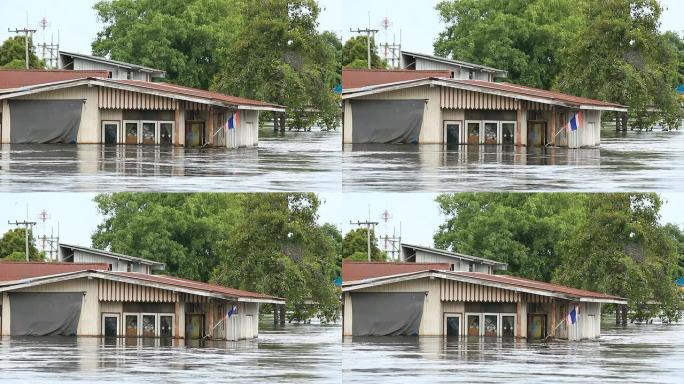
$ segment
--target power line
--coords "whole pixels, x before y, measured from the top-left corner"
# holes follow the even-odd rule
[[[32,230],[32,227],[38,223],[34,222],[30,222],[26,220],[22,221],[15,221],[14,223],[9,221],[8,222],[9,225],[13,225],[18,227],[20,226],[24,226],[25,232],[25,249],[26,261],[30,261],[29,254],[29,228],[30,226]]]
[[[31,35],[37,31],[36,29],[30,29],[26,28],[20,29],[16,28],[12,30],[8,28],[8,32],[13,33],[24,33],[25,39],[25,59],[26,69],[30,69],[29,62],[29,47],[28,43],[29,35],[30,33]]]
[[[371,226],[373,230],[374,233],[375,229],[375,225],[376,225],[380,224],[377,222],[373,222],[366,220],[368,221],[358,221],[355,223],[351,221],[350,220],[350,225],[362,226],[366,226],[367,232],[367,242],[368,262],[372,261],[371,256]]]

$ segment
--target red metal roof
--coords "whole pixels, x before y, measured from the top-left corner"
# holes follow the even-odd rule
[[[477,272],[452,272],[453,274],[466,277],[470,277],[482,280],[499,283],[514,285],[526,288],[555,292],[572,296],[587,298],[610,299],[623,299],[618,297],[597,292],[595,292],[569,287],[561,285],[543,282],[517,277],[506,275],[495,275]]]
[[[0,69],[0,89],[10,89],[33,85],[80,79],[92,77],[105,78],[109,78],[109,71],[103,70],[38,70],[4,69]]]
[[[66,273],[90,270],[99,270],[108,271],[109,265],[105,263],[56,263],[7,261],[0,261],[0,281],[11,281]]]
[[[503,82],[491,82],[480,80],[454,80],[458,82],[501,91],[518,93],[520,94],[558,100],[575,104],[589,105],[609,107],[624,107],[621,105],[603,101],[565,94],[558,92],[534,88],[521,85]]]
[[[232,104],[266,107],[285,108],[279,105],[256,100],[227,95],[221,93],[191,88],[168,83],[156,82],[150,82],[135,80],[121,80],[109,79],[108,81],[116,83],[136,86],[160,91],[176,93],[194,97],[213,99]]]
[[[132,272],[108,272],[111,274],[138,279],[146,281],[171,285],[192,289],[200,290],[213,293],[217,293],[235,297],[251,298],[258,299],[262,299],[285,300],[276,297],[259,293],[235,289],[218,285],[194,281],[171,276],[159,275],[154,275]]]
[[[440,263],[384,262],[366,262],[344,261],[342,265],[342,278],[343,282],[353,281],[379,277],[415,272],[434,270],[444,270],[449,271],[452,266],[448,263]]]
[[[433,77],[446,78],[451,78],[451,71],[447,70],[403,70],[359,69],[343,68],[342,73],[342,89],[348,89],[359,88],[369,86],[403,81],[424,79]]]

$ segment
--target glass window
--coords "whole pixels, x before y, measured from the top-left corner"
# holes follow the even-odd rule
[[[484,335],[490,337],[495,336],[493,337],[497,336],[498,332],[498,316],[496,315],[484,315]]]
[[[515,123],[507,122],[503,122],[505,123],[501,123],[502,131],[502,144],[507,145],[513,145],[514,143],[514,139]]]
[[[468,315],[467,318],[467,324],[468,328],[467,333],[468,336],[479,336],[480,334],[480,316],[478,315]]]
[[[138,331],[139,327],[138,320],[138,315],[136,314],[134,315],[125,315],[125,336],[128,337],[137,337],[139,333]]]
[[[159,318],[160,319],[159,324],[160,337],[172,337],[173,335],[173,316],[167,315],[160,315]]]
[[[142,125],[142,140],[143,144],[155,144],[156,128],[156,124],[153,122],[143,122]]]
[[[160,140],[159,144],[172,144],[173,127],[173,123],[164,122],[160,122],[159,124],[160,132],[160,136],[159,140]]]
[[[125,125],[125,143],[128,144],[138,144],[138,123],[136,122],[126,122]]]
[[[480,140],[479,138],[480,136],[480,123],[478,122],[470,122],[466,124],[468,125],[467,126],[468,144],[479,144]]]
[[[514,337],[515,335],[515,317],[510,315],[502,315],[501,318],[501,328],[502,336],[505,337]]]
[[[494,122],[488,122],[484,123],[484,143],[487,144],[497,144],[497,137],[498,123]]]
[[[142,337],[156,337],[156,315],[150,314],[143,314],[142,317]]]

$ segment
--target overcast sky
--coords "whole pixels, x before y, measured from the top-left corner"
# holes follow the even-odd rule
[[[398,41],[401,30],[402,44],[404,49],[428,53],[432,53],[432,44],[443,27],[434,8],[438,0],[319,0],[322,10],[319,21],[321,30],[330,30],[347,39],[353,35],[349,32],[350,28],[365,28],[369,26],[369,17],[371,29],[380,29],[379,41],[391,41],[394,35]],[[36,42],[43,42],[43,35],[48,43],[52,35],[56,39],[59,31],[62,50],[91,53],[90,46],[101,26],[98,22],[92,7],[97,0],[0,0],[0,42],[11,35],[6,29],[22,28],[27,25],[28,13],[28,26],[39,29]],[[684,32],[684,24],[682,17],[684,13],[684,0],[660,0],[665,9],[662,19],[662,29]],[[37,26],[42,17],[47,18],[50,25],[44,34]],[[393,23],[386,33],[381,27],[381,20],[386,17]]]
[[[323,202],[320,212],[320,223],[328,222],[335,225],[345,233],[354,227],[348,222],[362,220],[377,221],[381,223],[378,227],[378,234],[391,234],[394,228],[399,235],[400,226],[403,242],[432,246],[432,236],[444,220],[434,200],[437,194],[429,193],[322,193],[318,195]],[[62,242],[89,246],[91,236],[102,219],[98,214],[93,198],[96,194],[82,193],[31,193],[13,194],[0,194],[0,235],[11,228],[7,221],[23,220],[27,217],[26,210],[28,204],[28,217],[30,221],[38,221],[36,234],[49,234],[52,228],[56,234],[58,223]],[[684,193],[660,194],[667,201],[662,210],[662,221],[684,225]],[[387,224],[387,233],[380,216],[386,209],[393,217]],[[38,214],[44,209],[49,213],[50,219],[44,223],[38,220]]]

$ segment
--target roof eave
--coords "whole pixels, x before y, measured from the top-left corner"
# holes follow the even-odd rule
[[[619,298],[595,298],[568,294],[560,292],[548,290],[525,287],[509,283],[491,281],[468,276],[457,275],[453,272],[433,271],[431,270],[398,275],[394,275],[351,282],[343,283],[342,291],[347,292],[405,281],[423,278],[441,278],[463,282],[488,286],[524,293],[528,293],[536,295],[576,301],[607,303],[627,303]]]

